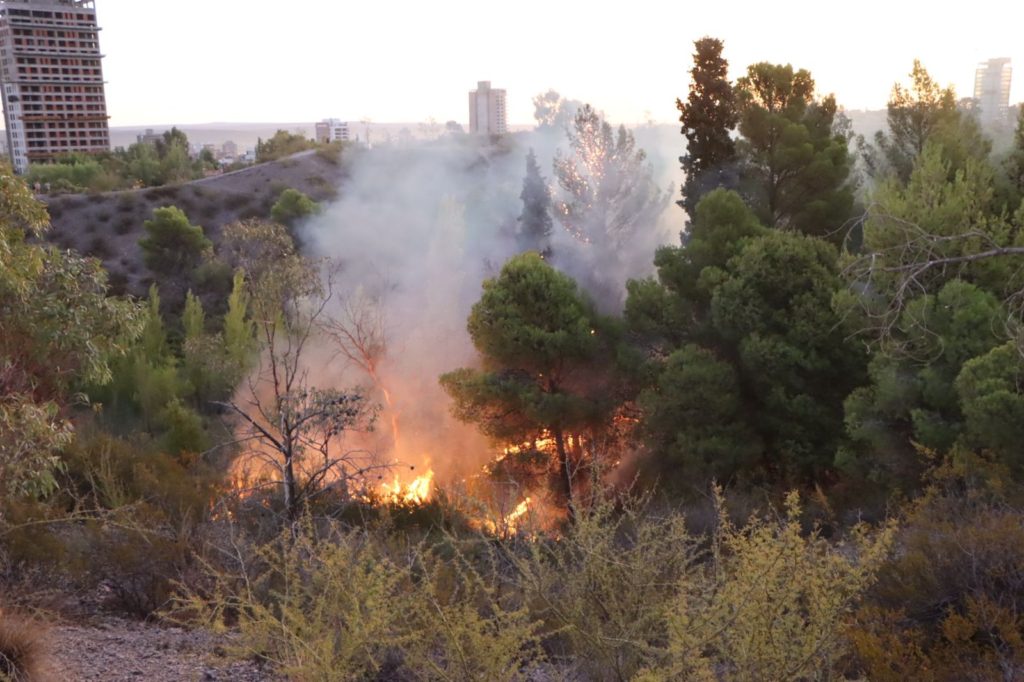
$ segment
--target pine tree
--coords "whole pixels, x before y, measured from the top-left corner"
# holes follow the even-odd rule
[[[1006,168],[1009,179],[1017,198],[1024,198],[1024,106],[1022,106],[1019,113],[1017,126],[1015,132],[1012,150],[1006,162]]]
[[[530,149],[526,159],[526,173],[520,198],[524,204],[519,220],[518,237],[522,251],[536,251],[546,258],[551,254],[550,237],[553,230],[553,223],[551,215],[551,193],[546,181],[541,175],[533,149]]]
[[[687,102],[677,99],[676,105],[681,113],[682,133],[687,138],[687,152],[679,159],[686,176],[682,191],[683,199],[677,203],[684,208],[692,221],[696,205],[701,197],[717,187],[735,188],[735,179],[730,180],[730,171],[734,168],[735,148],[731,133],[738,121],[733,89],[727,77],[728,62],[722,56],[723,42],[718,39],[706,37],[695,41],[694,65],[690,72],[692,77]]]
[[[652,169],[643,150],[636,148],[634,136],[621,125],[617,132],[588,104],[578,111],[569,134],[571,153],[568,157],[557,151],[553,164],[555,175],[563,192],[556,204],[557,216],[568,232],[581,243],[598,245],[613,253],[642,227],[651,227],[664,206],[663,194],[654,183]]]
[[[740,138],[737,143],[737,152],[742,160],[742,194],[762,223],[840,242],[846,237],[843,228],[852,213],[853,193],[849,180],[850,162],[847,137],[834,129],[837,107],[834,96],[816,99],[814,80],[807,70],[762,62],[748,67],[747,75],[737,80],[736,91]]]

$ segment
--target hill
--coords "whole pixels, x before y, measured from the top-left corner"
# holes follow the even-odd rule
[[[331,154],[308,151],[287,158],[225,174],[178,185],[96,194],[70,194],[43,198],[51,215],[52,227],[47,238],[62,247],[99,258],[108,272],[113,292],[143,295],[151,282],[150,274],[143,264],[138,241],[144,234],[143,224],[158,207],[176,206],[187,214],[191,222],[202,226],[207,236],[216,243],[222,226],[241,219],[269,216],[271,208],[283,190],[289,188],[297,189],[319,202],[333,198],[344,173],[343,163]]]

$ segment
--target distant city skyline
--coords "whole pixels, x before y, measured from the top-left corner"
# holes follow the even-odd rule
[[[363,119],[384,122],[456,121],[467,125],[466,92],[485,79],[506,90],[509,126],[532,122],[532,97],[552,87],[566,97],[590,102],[611,119],[626,123],[675,120],[674,98],[686,95],[693,40],[708,35],[724,39],[733,79],[755,61],[786,63],[811,70],[821,93],[835,92],[839,104],[848,109],[883,109],[893,82],[904,81],[917,57],[940,84],[955,86],[959,97],[971,97],[976,64],[997,57],[1009,57],[1018,68],[1009,102],[1024,100],[1024,38],[1024,4],[979,0],[963,11],[937,11],[922,4],[864,0],[852,14],[846,5],[830,8],[809,0],[729,3],[728,7],[638,0],[607,11],[577,0],[556,3],[522,0],[513,9],[490,15],[468,0],[422,3],[402,1],[342,4],[317,0],[293,0],[287,7],[264,0],[203,2],[180,0],[153,15],[153,5],[125,0],[97,0],[111,125],[319,120],[330,116],[355,123]]]

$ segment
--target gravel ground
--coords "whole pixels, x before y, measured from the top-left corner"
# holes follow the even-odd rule
[[[206,631],[159,626],[116,619],[107,619],[88,625],[59,625],[52,628],[50,636],[56,670],[55,680],[71,682],[120,682],[124,681],[171,682],[205,680],[231,682],[271,682],[279,679],[250,662],[241,662],[230,659],[221,646],[223,639]]]

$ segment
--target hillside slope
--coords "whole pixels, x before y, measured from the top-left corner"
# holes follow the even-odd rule
[[[99,258],[110,275],[111,286],[115,293],[144,294],[152,278],[143,263],[138,241],[144,234],[143,222],[152,217],[154,208],[175,205],[187,214],[191,222],[202,226],[207,236],[216,243],[222,226],[240,219],[269,216],[270,210],[284,188],[294,188],[321,202],[333,198],[344,175],[344,164],[326,154],[308,151],[278,161],[257,165],[235,172],[178,185],[98,194],[73,194],[42,198],[50,212],[52,224],[48,239],[62,247]]]

